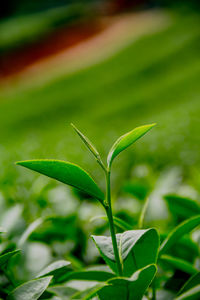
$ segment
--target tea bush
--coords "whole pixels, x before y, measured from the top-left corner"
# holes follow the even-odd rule
[[[148,185],[143,185],[127,183],[124,189],[143,202],[143,207],[138,216],[138,222],[134,222],[128,218],[128,214],[113,216],[111,196],[111,177],[112,163],[120,153],[147,133],[155,124],[137,127],[119,138],[110,149],[106,165],[94,145],[73,124],[73,127],[94,157],[105,174],[106,182],[106,197],[89,174],[77,165],[64,161],[44,159],[23,161],[17,162],[17,164],[71,186],[80,191],[79,199],[89,199],[91,204],[96,198],[104,211],[106,215],[93,217],[93,232],[105,232],[104,223],[99,226],[94,225],[94,221],[108,221],[110,235],[92,235],[92,239],[99,252],[101,258],[97,255],[88,266],[85,255],[88,250],[86,232],[76,215],[64,217],[53,215],[42,216],[29,225],[23,233],[19,234],[24,225],[19,223],[17,227],[15,221],[20,215],[20,208],[16,206],[4,218],[4,222],[9,219],[10,228],[7,225],[7,233],[1,227],[1,245],[0,268],[1,273],[0,294],[2,299],[30,300],[41,299],[103,299],[128,299],[132,300],[143,299],[200,299],[199,237],[200,209],[199,203],[194,200],[174,194],[165,194],[164,198],[171,214],[171,223],[175,226],[170,230],[157,223],[156,228],[146,227],[147,209],[151,204],[151,197]],[[42,266],[49,255],[49,262],[35,274],[28,272],[28,264],[32,259],[32,271],[38,260]],[[31,241],[34,246],[30,252],[29,248]],[[155,206],[154,210],[160,209]],[[48,246],[51,250],[50,256]],[[115,233],[118,227],[119,232]]]

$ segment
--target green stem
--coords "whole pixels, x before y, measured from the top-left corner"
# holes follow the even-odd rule
[[[152,300],[156,300],[156,288],[155,277],[152,283]]]
[[[114,225],[112,210],[111,199],[110,182],[110,171],[108,171],[107,170],[106,175],[107,195],[107,202],[108,206],[105,207],[109,223],[110,230],[113,247],[116,263],[117,267],[117,271],[119,276],[122,276],[122,266],[120,260],[119,254],[116,237]]]

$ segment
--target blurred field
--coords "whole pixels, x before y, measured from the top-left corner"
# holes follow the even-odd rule
[[[199,149],[200,138],[199,134],[200,126],[199,118],[200,108],[200,81],[200,44],[199,39],[200,33],[199,16],[192,13],[185,15],[179,15],[175,13],[166,12],[170,21],[168,26],[156,32],[145,34],[136,40],[130,41],[127,45],[103,61],[69,74],[58,76],[55,69],[55,78],[36,87],[22,88],[16,83],[1,90],[0,101],[0,162],[3,173],[1,170],[1,188],[5,188],[5,179],[12,183],[17,171],[13,164],[15,160],[37,158],[55,158],[66,159],[78,162],[83,166],[88,165],[91,172],[95,174],[93,161],[69,126],[70,122],[74,123],[96,143],[98,148],[104,155],[114,141],[116,137],[136,126],[152,122],[157,122],[157,128],[133,149],[129,149],[127,161],[123,156],[120,161],[121,167],[126,173],[132,164],[145,163],[152,165],[155,170],[163,169],[167,166],[180,165],[185,167],[185,175],[189,175],[188,170],[198,167],[200,162]]]

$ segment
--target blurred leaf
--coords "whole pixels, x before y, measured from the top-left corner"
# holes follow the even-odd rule
[[[22,247],[24,243],[28,240],[29,236],[33,233],[35,229],[41,225],[44,221],[44,218],[38,218],[38,219],[31,223],[28,227],[24,232],[21,237],[18,243],[18,246],[21,247]]]
[[[40,272],[36,277],[36,278],[43,277],[48,275],[52,275],[53,277],[53,281],[60,282],[60,278],[65,274],[69,272],[71,272],[72,268],[71,267],[71,263],[67,261],[63,260],[58,260],[60,261],[56,261],[49,265]]]
[[[8,299],[11,300],[37,300],[44,292],[48,286],[52,278],[52,276],[47,276],[49,277],[46,277],[29,281],[19,286],[15,289],[8,295]]]
[[[155,122],[154,124],[146,125],[138,127],[120,137],[114,144],[110,150],[108,156],[107,160],[108,166],[110,169],[113,160],[120,152],[124,150],[131,145],[146,133],[153,127],[156,125]]]
[[[105,286],[105,283],[99,283],[91,287],[86,288],[88,289],[83,289],[83,290],[76,293],[71,297],[71,299],[75,299],[78,300],[76,299],[88,300],[93,299],[93,298],[102,287]]]
[[[65,286],[63,285],[56,285],[54,286],[55,285],[48,287],[48,291],[54,294],[62,299],[69,300],[67,299],[71,299],[71,296],[76,293],[78,292],[78,290],[74,288]]]
[[[132,226],[123,220],[117,217],[113,216],[114,224],[117,227],[123,230],[124,231],[133,229],[132,228]],[[95,216],[97,217],[93,217],[91,220],[91,222],[99,219],[106,220],[104,221],[108,222],[108,220],[107,216]]]
[[[6,232],[1,226],[0,229],[0,233],[5,233]]]
[[[144,267],[148,265],[156,262],[158,249],[159,245],[159,239],[157,231],[154,229],[149,229],[145,230],[135,230],[127,231],[121,234],[116,234],[119,251],[120,258],[123,263],[123,275],[128,277],[132,275],[135,271]],[[101,255],[109,267],[116,273],[116,266],[114,253],[111,238],[104,236],[92,236],[93,239]]]
[[[177,220],[177,218],[181,219],[181,221],[187,218],[200,214],[200,205],[194,200],[184,197],[176,195],[168,195],[164,196],[164,198],[167,202],[169,209],[173,215]]]
[[[158,259],[162,262],[166,263],[173,269],[177,269],[189,274],[193,275],[194,274],[198,271],[193,265],[182,259],[167,255],[163,255]]]
[[[182,294],[176,298],[174,299],[177,300],[199,300],[200,298],[200,284],[196,286]]]
[[[189,279],[184,285],[181,289],[178,294],[179,295],[186,292],[187,290],[191,289],[197,285],[200,284],[200,272],[197,272],[197,273],[190,277]]]
[[[150,191],[151,187],[149,183],[147,181],[146,183],[143,177],[142,180],[136,179],[133,180],[135,181],[126,182],[123,186],[122,188],[123,192],[133,195],[136,198],[140,200],[144,200],[147,196]]]
[[[138,225],[139,229],[142,229],[144,224],[144,220],[148,205],[149,201],[149,197],[147,197],[144,204],[143,203],[143,207],[139,217]]]
[[[17,164],[40,173],[64,183],[75,187],[97,199],[102,203],[104,199],[104,195],[89,174],[84,171],[83,169],[76,165],[71,163],[57,160],[50,160],[44,159],[46,160],[33,160],[17,162]]]
[[[61,281],[78,280],[99,281],[106,281],[111,278],[116,277],[114,276],[116,275],[111,272],[99,270],[87,270],[86,268],[86,270],[71,272],[67,274],[64,275],[61,279]]]
[[[150,265],[146,267],[135,272],[130,278],[126,278],[120,277],[112,279],[108,281],[108,285],[104,287],[97,293],[100,299],[101,300],[108,300],[112,299],[119,300],[123,299],[132,300],[132,299],[137,300],[141,300],[144,294],[148,287],[151,283],[155,275],[156,271],[156,266],[154,265]]]
[[[13,250],[15,251],[8,252],[0,256],[0,267],[7,263],[11,257],[12,257],[20,252],[20,250]]]
[[[162,254],[167,252],[182,236],[191,231],[200,224],[200,215],[198,215],[183,222],[173,229],[168,235],[161,245],[159,255],[163,255]]]

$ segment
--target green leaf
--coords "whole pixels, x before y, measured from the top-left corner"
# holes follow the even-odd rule
[[[123,275],[128,277],[132,275],[135,271],[144,267],[150,264],[155,263],[157,259],[157,255],[159,244],[159,239],[157,231],[154,229],[148,229],[146,230],[132,230],[116,235],[119,251],[120,259],[123,264]],[[100,253],[107,264],[115,273],[116,271],[116,265],[114,253],[112,244],[111,237],[101,236],[92,236],[92,240],[93,239]]]
[[[104,282],[111,278],[115,277],[115,274],[112,273],[107,271],[99,270],[85,270],[81,271],[71,272],[65,275],[61,278],[61,281],[78,280],[96,281],[100,282],[102,281]]]
[[[98,296],[99,296],[100,300],[108,300],[112,299],[119,300],[123,299],[132,300],[141,300],[147,289],[151,283],[156,273],[156,266],[154,265],[150,265],[146,267],[135,272],[130,278],[126,278],[120,277],[112,279],[108,281],[108,285],[104,287],[97,292]]]
[[[145,215],[148,207],[149,201],[149,197],[147,197],[144,204],[141,212],[140,215],[138,223],[138,227],[141,229],[143,228]]]
[[[52,276],[47,276],[49,277],[46,277],[29,281],[19,286],[10,293],[8,297],[8,300],[37,300],[41,296],[48,286],[52,278]]]
[[[168,235],[161,245],[159,255],[161,255],[167,252],[182,236],[191,231],[200,224],[200,215],[198,215],[196,216],[191,218],[183,222],[173,229]]]
[[[25,230],[20,239],[18,243],[18,246],[21,247],[23,246],[26,241],[27,241],[30,236],[34,231],[37,228],[43,223],[45,219],[43,218],[39,218],[37,219],[29,225],[27,229]]]
[[[0,256],[0,267],[7,263],[11,257],[12,257],[20,252],[20,250],[13,250],[15,251],[8,252]]]
[[[33,160],[23,161],[17,162],[17,164],[40,173],[64,183],[74,187],[91,196],[98,199],[103,205],[104,195],[97,185],[87,172],[86,173],[83,169],[76,165],[71,163],[57,160],[49,160],[46,159],[42,160]]]
[[[74,294],[71,298],[72,299],[79,300],[77,299],[85,300],[89,300],[94,298],[94,297],[100,289],[104,286],[105,286],[105,283],[99,283],[91,287],[89,287]]]
[[[176,298],[174,299],[177,300],[199,300],[200,298],[200,284],[196,286],[182,294]]]
[[[40,272],[36,277],[36,278],[43,277],[48,275],[52,275],[53,277],[53,281],[56,282],[60,282],[61,277],[67,273],[72,271],[71,264],[70,262],[63,260],[58,260],[60,261],[56,261],[49,265]]]
[[[91,142],[86,136],[82,134],[80,130],[78,130],[78,129],[72,122],[71,125],[82,140],[90,151],[96,158],[100,157],[100,155],[96,148],[94,146]]]
[[[155,126],[157,124],[153,123],[155,124],[146,125],[138,127],[120,137],[114,144],[109,152],[107,160],[108,166],[110,169],[113,160],[120,152],[124,150],[131,145],[141,137],[148,132],[151,128]]]
[[[66,285],[54,285],[49,287],[48,287],[47,291],[54,294],[55,295],[59,297],[59,299],[63,299],[67,300],[71,299],[71,296],[76,293],[78,292],[78,290],[74,288],[65,286]]]
[[[190,277],[188,281],[185,283],[181,289],[178,294],[179,295],[186,292],[188,290],[194,287],[199,284],[200,284],[200,272],[197,272],[197,273]]]
[[[192,275],[197,273],[198,270],[194,267],[193,266],[193,265],[182,259],[167,255],[162,255],[159,259],[159,261],[163,262],[170,266],[170,268],[175,269],[176,269],[180,270],[184,272]]]
[[[182,220],[187,219],[194,216],[198,214],[200,214],[200,205],[194,200],[184,197],[176,195],[168,195],[164,196],[164,198],[166,201],[168,205],[169,209],[173,215],[176,219],[178,218]]]

